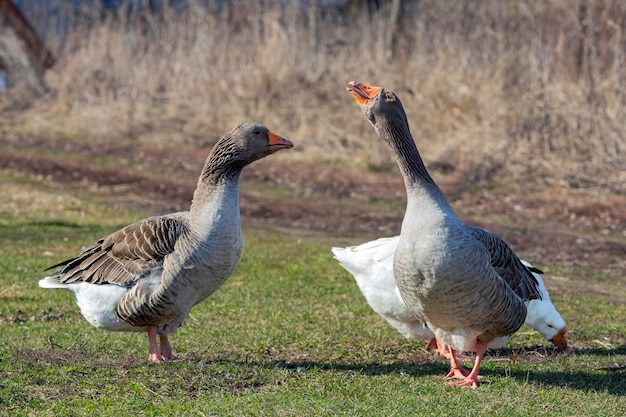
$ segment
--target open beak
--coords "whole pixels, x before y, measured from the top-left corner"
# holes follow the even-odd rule
[[[559,348],[562,352],[567,353],[569,353],[570,349],[569,348],[566,340],[565,335],[567,331],[566,327],[561,328],[557,333],[550,341]]]
[[[292,148],[295,145],[291,141],[273,133],[269,132],[268,134],[269,138],[269,148],[270,152],[275,152],[284,149]]]
[[[350,92],[359,105],[363,106],[367,106],[370,100],[371,100],[383,89],[380,87],[370,86],[354,81],[349,82],[350,87],[345,88]]]

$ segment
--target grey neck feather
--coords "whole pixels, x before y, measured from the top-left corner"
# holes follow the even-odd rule
[[[249,163],[241,154],[239,149],[231,139],[226,136],[215,145],[206,162],[201,173],[194,195],[191,209],[192,213],[198,205],[204,205],[216,191],[228,188],[238,190],[239,181],[243,168]]]
[[[385,123],[377,127],[379,135],[390,144],[395,154],[397,162],[405,180],[405,184],[408,190],[425,186],[437,190],[441,193],[438,187],[428,172],[425,166],[407,125],[405,124],[393,124]]]
[[[215,145],[208,158],[203,168],[200,178],[200,182],[215,184],[225,181],[229,181],[234,179],[238,179],[244,167],[250,163],[242,154],[240,146],[231,138],[227,136],[223,138]]]
[[[380,119],[376,129],[380,136],[388,142],[393,150],[398,164],[403,176],[407,193],[407,208],[402,228],[415,226],[425,219],[424,214],[437,212],[446,216],[455,216],[454,212],[442,191],[431,177],[426,168],[412,136],[405,116],[404,120],[396,120],[394,124]],[[415,220],[416,217],[422,220]]]

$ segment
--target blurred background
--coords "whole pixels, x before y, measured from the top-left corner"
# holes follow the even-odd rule
[[[344,88],[350,79],[386,87],[398,93],[409,116],[413,135],[430,169],[458,173],[466,190],[477,185],[509,185],[554,191],[594,187],[608,193],[626,194],[626,2],[605,0],[446,1],[430,0],[127,0],[0,0],[0,128],[4,136],[122,141],[143,146],[208,146],[238,123],[255,119],[298,143],[297,157],[310,162],[338,161],[361,171],[395,170],[391,155],[373,132]]]

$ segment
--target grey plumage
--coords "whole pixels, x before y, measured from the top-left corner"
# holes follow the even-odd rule
[[[209,155],[201,173],[190,210],[144,219],[102,238],[77,257],[60,263],[50,268],[62,267],[55,275],[42,279],[38,284],[45,288],[63,288],[73,291],[84,316],[94,326],[110,330],[148,331],[150,346],[150,359],[154,361],[171,358],[171,352],[167,336],[181,326],[193,306],[206,298],[223,284],[237,265],[242,247],[242,238],[239,208],[239,180],[242,169],[248,164],[279,150],[292,147],[292,143],[256,123],[246,123],[238,126],[218,141]],[[161,337],[161,350],[156,349],[156,333]]]
[[[523,301],[541,298],[537,281],[505,242],[492,233],[466,225],[457,217],[447,200],[426,169],[411,134],[405,112],[399,99],[392,91],[351,81],[349,90],[376,131],[391,147],[403,176],[407,192],[407,206],[397,249],[394,258],[394,276],[403,300],[417,318],[424,321],[437,337],[451,347],[451,377],[466,378],[458,385],[475,387],[480,361],[488,343],[495,338],[513,334],[524,322],[527,312]],[[469,374],[458,366],[454,357],[454,350],[477,351],[477,360],[473,370]]]

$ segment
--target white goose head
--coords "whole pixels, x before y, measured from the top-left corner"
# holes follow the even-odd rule
[[[552,303],[542,280],[536,273],[534,277],[538,278],[539,290],[542,296],[542,300],[531,300],[528,304],[526,322],[527,324],[538,331],[545,339],[550,341],[555,345],[563,352],[568,353],[569,349],[565,335],[567,331],[565,322]]]

